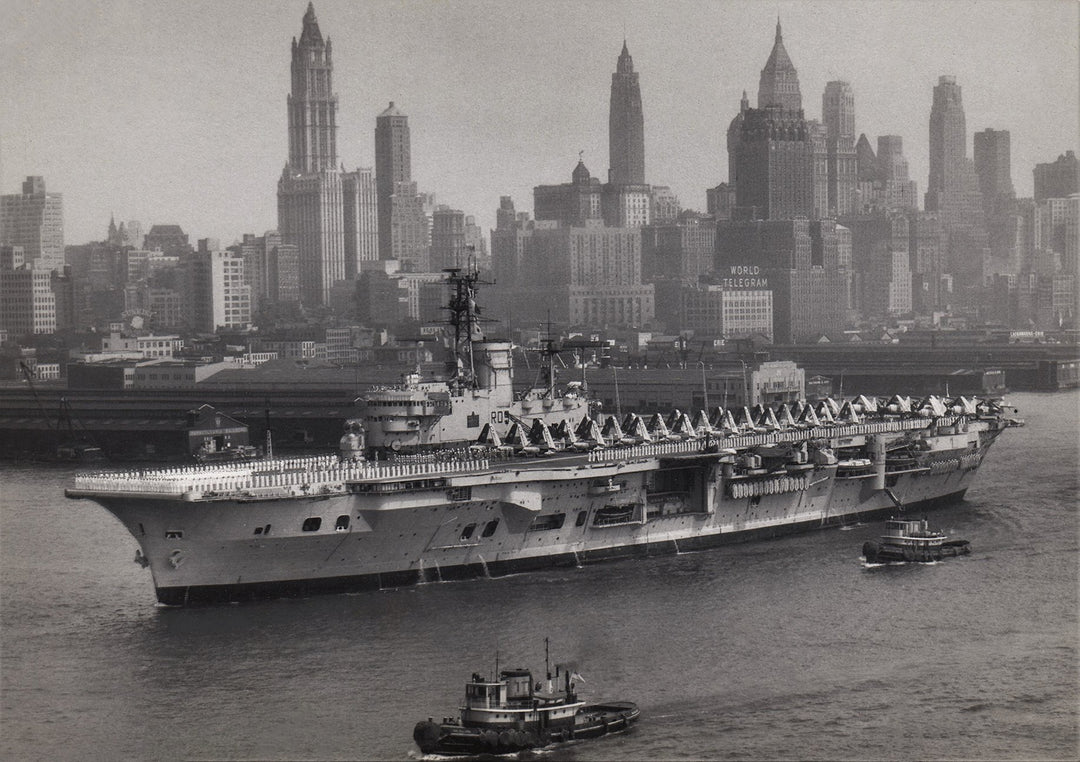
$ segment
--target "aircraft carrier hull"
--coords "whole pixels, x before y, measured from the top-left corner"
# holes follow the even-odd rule
[[[421,568],[308,579],[300,578],[260,582],[164,587],[156,588],[158,602],[178,606],[235,602],[263,599],[349,593],[407,587],[414,585],[497,577],[560,568],[578,567],[603,562],[654,557],[715,549],[725,545],[776,538],[792,534],[805,533],[843,525],[842,516],[826,523],[813,520],[736,532],[686,536],[681,539],[647,541],[635,544],[479,562],[439,567],[434,570]],[[924,500],[908,506],[911,511],[923,511],[960,502],[966,489],[950,494]],[[860,520],[880,519],[895,514],[895,506],[860,512]]]

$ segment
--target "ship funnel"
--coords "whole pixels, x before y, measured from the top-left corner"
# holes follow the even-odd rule
[[[509,407],[513,402],[512,381],[512,344],[508,341],[487,341],[473,343],[474,356],[477,360],[476,373],[478,388],[491,390],[493,394],[492,398],[497,404]]]

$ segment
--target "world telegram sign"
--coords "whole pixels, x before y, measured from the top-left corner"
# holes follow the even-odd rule
[[[730,268],[730,277],[722,277],[715,280],[713,284],[729,289],[765,289],[769,288],[767,277],[761,275],[761,268],[757,266],[742,266],[734,265]]]

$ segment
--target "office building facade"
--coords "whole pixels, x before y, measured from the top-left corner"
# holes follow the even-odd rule
[[[377,116],[375,134],[375,175],[378,222],[378,250],[380,259],[397,259],[405,270],[422,272],[429,270],[428,251],[431,234],[431,222],[428,207],[433,207],[432,199],[419,192],[411,177],[411,141],[408,117],[391,101],[389,106]]]
[[[251,286],[245,283],[243,254],[232,251],[218,251],[211,243],[200,243],[199,250],[188,258],[187,267],[188,282],[187,295],[188,299],[187,320],[189,329],[197,332],[212,333],[220,329],[245,329],[251,324]]]
[[[399,192],[399,184],[411,182],[411,142],[407,116],[391,101],[386,109],[377,116],[375,132],[375,170],[377,194],[379,259],[394,259],[391,228],[392,206],[392,197]]]
[[[973,162],[968,158],[966,124],[960,87],[953,76],[942,75],[934,89],[929,125],[929,177],[925,203],[926,211],[938,212],[947,236],[949,270],[956,280],[959,288],[967,289],[980,287],[989,268],[989,252],[982,199]]]
[[[848,215],[855,209],[857,172],[854,93],[849,83],[842,81],[830,81],[826,86],[823,96],[822,107],[823,121],[826,129],[827,151],[827,211],[830,216]]]
[[[356,278],[361,269],[362,262],[378,260],[378,208],[375,176],[373,168],[358,168],[354,171],[342,173],[343,222],[345,234],[344,244],[345,270],[345,278],[351,280]]]
[[[842,327],[845,308],[845,283],[839,261],[842,237],[840,227],[832,220],[811,221],[805,217],[789,220],[736,220],[717,222],[716,272],[733,279],[732,286],[772,292],[774,341],[783,344],[813,341],[823,335],[835,335]]]
[[[22,246],[0,245],[0,330],[6,331],[9,336],[16,337],[32,334],[52,334],[58,329],[57,312],[57,299],[53,287],[53,270],[36,266],[40,259],[28,262]]]
[[[1080,162],[1074,152],[1070,150],[1059,156],[1054,162],[1037,164],[1033,170],[1034,178],[1034,199],[1038,201],[1048,198],[1065,198],[1080,191]]]
[[[0,245],[20,247],[26,264],[45,271],[61,270],[65,264],[63,230],[63,203],[61,194],[46,191],[44,178],[39,176],[28,176],[23,183],[21,193],[0,196]]]

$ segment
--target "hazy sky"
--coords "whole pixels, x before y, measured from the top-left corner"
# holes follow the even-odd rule
[[[520,0],[317,0],[315,7],[322,32],[333,40],[334,87],[339,97],[339,160],[349,169],[374,165],[374,118],[392,99],[410,119],[413,176],[421,188],[491,228],[500,195],[512,195],[518,209],[532,211],[532,186],[568,182],[580,150],[592,174],[606,180],[608,166],[607,125],[610,82],[624,36],[640,76],[645,120],[647,181],[672,187],[685,208],[705,209],[705,189],[727,180],[726,131],[744,88],[755,106],[759,74],[772,46],[777,14],[799,78],[807,117],[821,119],[821,94],[830,79],[848,80],[856,97],[856,132],[900,135],[921,197],[927,182],[927,133],[933,86],[941,74],[954,74],[961,85],[969,135],[989,127],[1011,131],[1013,181],[1019,195],[1032,195],[1032,167],[1079,145],[1080,5],[1074,0],[883,2],[824,0],[797,2],[690,0],[527,2]],[[223,243],[276,227],[276,182],[287,156],[286,111],[292,38],[299,35],[307,0],[268,2],[261,0],[5,0],[0,38],[0,193],[16,193],[26,175],[44,175],[48,189],[64,193],[66,243],[103,239],[111,212],[119,220],[180,224],[191,238],[216,237]]]

